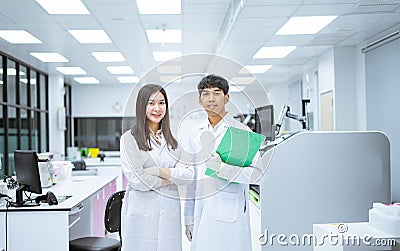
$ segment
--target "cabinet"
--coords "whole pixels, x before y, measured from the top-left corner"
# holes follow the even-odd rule
[[[85,236],[104,235],[104,227],[103,222],[105,202],[105,197],[116,190],[116,176],[91,176],[81,177],[72,177],[42,192],[45,193],[50,190],[59,197],[69,196],[66,200],[51,206],[44,204],[38,207],[7,208],[3,205],[0,205],[0,250],[14,251],[27,250],[53,251],[56,247],[56,251],[68,251],[69,247],[69,240]],[[6,239],[7,241],[7,250],[6,247]]]

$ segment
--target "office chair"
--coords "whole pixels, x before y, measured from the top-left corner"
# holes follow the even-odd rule
[[[118,232],[119,234],[120,240],[104,237],[85,237],[72,240],[69,243],[69,251],[116,251],[120,250],[121,244],[121,234],[120,230],[121,226],[121,213],[122,201],[125,194],[125,190],[114,193],[110,196],[106,204],[104,222],[106,230],[111,233]]]

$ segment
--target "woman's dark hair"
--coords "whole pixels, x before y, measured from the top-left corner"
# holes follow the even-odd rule
[[[222,77],[215,75],[211,74],[204,77],[202,79],[199,83],[197,87],[200,96],[202,94],[203,90],[207,88],[211,88],[215,87],[221,89],[225,96],[229,91],[229,85],[227,80]]]
[[[168,99],[165,90],[159,85],[151,84],[147,84],[140,89],[137,97],[136,104],[136,124],[131,130],[131,134],[133,135],[137,142],[139,149],[146,151],[152,150],[150,142],[151,133],[146,116],[146,112],[149,99],[151,95],[159,91],[164,97],[166,105],[166,112],[164,118],[160,122],[161,129],[166,141],[169,148],[176,149],[178,145],[177,141],[172,135],[170,128],[169,112],[168,103]]]

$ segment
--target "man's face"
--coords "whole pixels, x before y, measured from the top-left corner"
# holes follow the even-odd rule
[[[229,94],[224,95],[223,91],[220,89],[216,87],[211,87],[213,88],[208,88],[204,89],[199,98],[199,102],[201,106],[205,109],[208,114],[208,116],[213,116],[218,115],[222,117],[225,115],[225,105],[229,100]]]

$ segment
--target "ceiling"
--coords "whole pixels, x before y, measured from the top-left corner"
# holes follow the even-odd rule
[[[100,84],[120,84],[117,80],[117,75],[113,75],[106,70],[106,66],[127,65],[132,67],[136,76],[141,77],[161,62],[154,61],[152,51],[176,50],[185,55],[195,53],[217,54],[233,60],[243,65],[271,64],[272,68],[264,73],[256,75],[263,84],[281,83],[292,79],[301,72],[303,66],[316,58],[322,53],[335,46],[347,46],[356,45],[397,24],[400,19],[400,0],[244,0],[241,8],[239,0],[182,0],[182,15],[140,15],[135,0],[82,0],[91,15],[50,15],[38,4],[33,0],[9,0],[1,2],[0,15],[0,30],[17,29],[24,29],[41,40],[43,44],[11,44],[0,38],[0,50],[11,53],[16,57],[50,74],[55,72],[55,66],[79,66],[87,72],[87,76],[93,76],[100,80]],[[336,19],[315,35],[299,35],[280,36],[274,35],[292,16],[321,16],[324,15],[339,15]],[[182,44],[148,44],[145,29],[156,29],[162,26],[171,29],[182,29]],[[103,29],[112,40],[112,44],[81,44],[66,31],[72,29]],[[294,45],[298,48],[283,59],[252,59],[253,55],[263,46],[281,46],[283,45]],[[95,51],[120,51],[127,61],[119,63],[100,63],[90,54]],[[57,52],[69,59],[69,63],[43,63],[30,55],[29,52]],[[74,85],[73,76],[65,76],[66,80]]]

